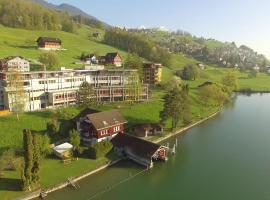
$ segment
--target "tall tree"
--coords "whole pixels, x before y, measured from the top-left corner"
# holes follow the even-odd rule
[[[33,153],[34,149],[33,144],[33,139],[32,134],[30,130],[24,130],[23,134],[24,150],[24,169],[22,173],[22,186],[23,190],[27,190],[31,191],[32,179],[33,158]]]
[[[172,121],[172,129],[175,129],[181,120],[184,119],[185,112],[190,112],[190,103],[188,99],[188,91],[187,87],[179,88],[181,87],[175,87],[170,90],[167,93],[164,98],[164,107],[160,114],[161,122],[164,123],[167,119],[171,119]],[[185,122],[189,121],[188,116],[191,113],[186,113],[185,119],[186,121]]]
[[[143,62],[142,58],[140,58],[137,54],[133,53],[132,54],[128,54],[128,55],[125,61],[124,66],[125,68],[132,69],[136,69],[138,72],[140,80],[144,79],[143,78]]]
[[[24,89],[24,84],[21,73],[17,71],[13,71],[13,72],[9,74],[8,79],[9,80],[8,87],[10,91],[8,95],[10,96],[12,101],[11,103],[13,112],[15,112],[17,117],[17,120],[19,120],[19,114],[23,112],[25,108],[26,100],[26,93]]]
[[[80,86],[77,95],[77,103],[79,106],[84,108],[92,105],[96,104],[97,100],[97,97],[94,89],[89,83],[85,81]]]
[[[70,142],[73,146],[73,150],[77,152],[77,154],[80,150],[80,136],[78,132],[74,129],[72,129],[69,134],[70,140]]]
[[[33,160],[32,173],[32,180],[35,185],[38,185],[39,183],[40,178],[39,175],[40,168],[41,154],[41,137],[38,136],[40,135],[35,134],[31,137],[33,137],[33,142],[32,140],[33,146]]]
[[[234,91],[238,89],[238,79],[235,73],[233,72],[229,72],[222,78],[221,82],[223,85],[227,87],[227,91],[229,94]]]
[[[140,100],[141,95],[143,91],[142,90],[142,85],[138,72],[132,72],[126,77],[128,77],[125,82],[127,83],[124,83],[128,86],[127,89],[127,91],[129,98],[128,100],[132,103],[133,103]]]

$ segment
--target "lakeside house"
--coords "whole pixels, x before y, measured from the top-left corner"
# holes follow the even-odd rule
[[[77,130],[79,133],[82,141],[87,143],[94,144],[98,142],[105,141],[109,141],[118,134],[124,134],[125,130],[124,124],[127,123],[127,122],[120,112],[118,110],[114,110],[101,112],[95,112],[95,110],[88,109],[83,111],[85,113],[81,113],[79,117],[76,118]],[[86,115],[82,114],[86,113]],[[87,114],[90,113],[92,114]]]
[[[26,72],[30,71],[30,65],[29,61],[24,58],[20,56],[11,56],[0,59],[0,72],[10,72],[14,71],[21,72]]]
[[[53,153],[58,157],[62,159],[66,159],[71,157],[72,153],[73,145],[70,145],[72,144],[66,142],[66,143],[61,144],[54,147],[53,149]]]
[[[83,82],[88,82],[92,87],[93,85],[94,92],[98,102],[108,102],[125,101],[131,99],[137,99],[137,101],[148,100],[148,85],[142,85],[141,93],[139,95],[128,91],[132,90],[131,86],[136,84],[136,80],[131,77],[138,71],[131,69],[122,69],[100,70],[98,69],[68,70],[63,69],[59,71],[40,71],[20,72],[19,75],[21,80],[23,80],[23,88],[25,96],[25,104],[24,111],[34,111],[49,108],[53,108],[72,105],[76,104],[78,89]],[[14,98],[11,94],[14,92],[14,88],[10,87],[8,84],[14,73],[12,72],[6,72],[2,71],[0,74],[0,107],[4,109],[14,110]]]
[[[158,135],[162,134],[164,130],[162,125],[158,123],[146,123],[144,124],[139,124],[132,126],[132,128],[130,130],[133,135],[140,137],[145,137]]]
[[[168,151],[167,147],[158,144],[145,140],[126,134],[117,134],[111,141],[114,147],[114,151],[116,152],[118,156],[125,156],[134,161],[148,168],[152,168],[153,166],[153,161],[161,160],[163,161],[167,160],[167,151]]]
[[[39,48],[45,50],[60,50],[61,48],[62,43],[61,39],[57,38],[49,37],[39,37],[36,42],[37,42]]]
[[[152,63],[144,63],[143,67],[144,77],[144,83],[149,85],[154,86],[158,84],[162,81],[162,68],[163,68],[162,64]]]

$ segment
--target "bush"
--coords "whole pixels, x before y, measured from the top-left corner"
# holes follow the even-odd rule
[[[98,143],[97,143],[90,146],[89,149],[90,158],[94,159],[98,159],[98,158],[106,156],[112,149],[113,147],[112,143],[107,141],[103,141]]]

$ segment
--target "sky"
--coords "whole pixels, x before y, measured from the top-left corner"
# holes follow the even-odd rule
[[[265,55],[270,59],[270,16],[269,12],[270,4],[270,0],[180,0],[47,0],[48,2],[56,4],[67,3],[75,6],[109,24],[117,26],[134,27],[144,26],[147,27],[165,27],[172,30],[182,29],[189,32],[197,36],[202,36],[208,38],[213,38],[218,40],[230,42],[234,41],[238,45],[244,44]]]

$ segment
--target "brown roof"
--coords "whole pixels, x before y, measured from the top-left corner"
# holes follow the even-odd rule
[[[162,64],[156,63],[144,63],[143,66],[144,64],[144,68],[162,68]]]
[[[98,113],[99,111],[89,108],[86,108],[82,110],[78,115],[73,118],[73,121],[78,121],[81,117],[85,117],[90,114]]]
[[[107,61],[108,60],[114,60],[114,59],[118,54],[120,57],[121,58],[120,54],[118,52],[114,52],[112,53],[107,53],[105,57]]]
[[[131,127],[138,130],[144,130],[144,131],[146,130],[150,130],[154,128],[162,128],[163,126],[161,124],[157,123],[146,123],[142,124],[137,124]]]
[[[161,146],[161,145],[135,137],[127,134],[122,134],[120,133],[114,137],[111,141],[115,148],[116,147],[121,148],[125,148],[127,149],[133,154],[146,159],[151,159],[152,157],[155,153]]]
[[[112,111],[107,111],[91,114],[87,115],[87,117],[89,120],[93,125],[96,129],[97,130],[103,129],[109,127],[114,126],[118,124],[122,124],[127,122],[120,112],[117,110],[110,110]]]
[[[39,37],[37,40],[37,42],[43,41],[44,42],[51,42],[60,43],[61,45],[61,39],[57,38],[47,37]]]

